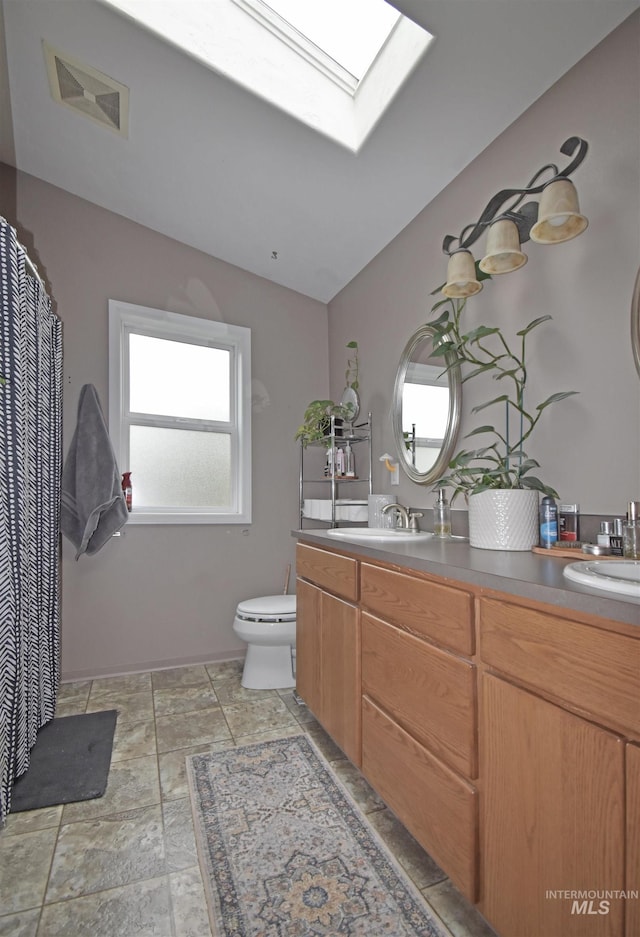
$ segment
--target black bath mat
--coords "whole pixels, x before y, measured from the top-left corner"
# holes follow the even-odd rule
[[[10,812],[14,813],[102,797],[107,785],[117,714],[116,709],[53,719],[39,730],[36,742],[31,752],[30,767],[15,783],[12,790]]]

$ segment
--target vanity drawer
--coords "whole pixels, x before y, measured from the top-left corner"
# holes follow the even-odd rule
[[[362,563],[360,586],[362,607],[367,609],[387,620],[414,633],[420,634],[463,654],[470,655],[474,653],[473,622],[473,599],[469,593],[408,575]]]
[[[357,563],[355,559],[299,543],[296,548],[296,572],[298,577],[309,580],[330,592],[353,601],[357,599]]]
[[[480,602],[480,652],[484,663],[535,688],[545,691],[618,730],[625,730],[640,739],[640,640],[596,628],[539,611],[483,597]]]
[[[462,779],[435,758],[370,700],[363,696],[363,750],[362,771],[377,792],[403,824],[449,876],[471,902],[477,898],[478,811],[478,796],[475,787]]]
[[[414,737],[440,759],[470,778],[477,777],[476,734],[476,667],[395,627],[363,613],[361,617],[362,665],[362,691],[374,700]]]

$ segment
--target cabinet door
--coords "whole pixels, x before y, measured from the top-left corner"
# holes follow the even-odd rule
[[[483,780],[481,842],[483,877],[481,912],[504,937],[540,937],[545,934],[566,937],[618,937],[623,931],[623,902],[617,899],[601,906],[599,897],[589,900],[588,893],[624,889],[624,744],[619,737],[492,675],[483,676],[481,774]],[[571,892],[585,892],[585,899],[571,897]]]
[[[627,744],[626,768],[627,790],[627,822],[626,826],[627,844],[626,857],[627,873],[626,890],[637,895],[640,890],[640,746],[635,744]],[[637,937],[640,933],[640,898],[636,897],[627,899],[626,908],[626,937]]]
[[[359,614],[357,608],[298,578],[297,585],[296,667],[296,689],[310,710],[352,762],[359,767],[361,762],[361,694]]]
[[[296,621],[296,687],[297,691],[316,718],[321,719],[321,602],[322,593],[320,589],[298,579],[297,584]]]
[[[359,614],[357,608],[335,597],[323,592],[321,596],[322,686],[321,721],[328,732],[352,762],[359,767],[361,763],[361,694]]]

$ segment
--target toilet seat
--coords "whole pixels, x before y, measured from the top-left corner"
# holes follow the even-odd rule
[[[285,621],[295,621],[296,615],[296,595],[282,595],[266,596],[245,600],[239,603],[236,610],[236,617],[242,620],[272,622]]]

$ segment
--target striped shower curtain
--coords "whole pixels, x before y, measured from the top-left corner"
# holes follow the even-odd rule
[[[0,825],[9,811],[13,781],[28,768],[30,755],[39,728],[54,717],[60,671],[59,553],[62,397],[62,327],[42,283],[28,273],[25,253],[10,225],[0,217],[0,775]]]

